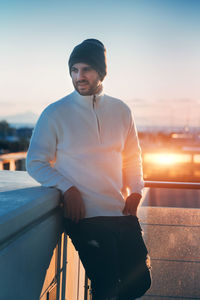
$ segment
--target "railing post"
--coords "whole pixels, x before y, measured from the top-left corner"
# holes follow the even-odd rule
[[[60,300],[60,277],[61,261],[61,240],[62,236],[60,236],[59,239],[57,247],[57,272],[56,270],[57,274],[56,272],[57,283],[56,298],[56,300]]]
[[[64,233],[63,251],[63,268],[62,281],[62,285],[61,300],[65,300],[66,284],[66,280],[67,264],[67,236],[65,232]]]

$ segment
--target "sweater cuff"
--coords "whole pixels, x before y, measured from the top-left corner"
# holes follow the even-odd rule
[[[69,182],[65,180],[61,181],[61,182],[57,184],[57,188],[62,192],[62,196],[70,187],[75,186]]]
[[[144,182],[142,181],[140,184],[131,186],[130,189],[130,194],[135,193],[137,193],[141,195],[142,197],[143,195]]]

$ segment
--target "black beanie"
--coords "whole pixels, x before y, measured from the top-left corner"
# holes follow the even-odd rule
[[[102,82],[107,73],[106,56],[106,50],[104,46],[99,40],[95,39],[88,39],[86,40],[85,40],[74,48],[70,56],[68,64],[69,66],[69,71],[71,75],[71,69],[74,64],[79,63],[85,63],[89,65],[98,72],[102,80]]]

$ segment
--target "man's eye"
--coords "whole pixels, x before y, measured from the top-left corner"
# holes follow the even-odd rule
[[[88,67],[83,70],[86,72],[91,71],[91,67]]]

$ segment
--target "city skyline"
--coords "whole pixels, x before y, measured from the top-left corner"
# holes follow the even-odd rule
[[[140,99],[136,99],[133,101],[126,101],[132,110],[136,121],[137,126],[144,129],[148,127],[167,127],[172,129],[178,127],[186,128],[193,127],[200,128],[200,122],[199,105],[197,101],[190,101],[189,99],[185,99],[174,101],[174,100],[161,103],[159,101],[155,101],[151,103]],[[33,126],[36,122],[39,116],[40,115],[31,111],[25,111],[17,114],[10,115],[0,116],[0,121],[5,120],[12,125],[19,127],[20,126],[29,125]],[[148,112],[151,110],[151,113]]]
[[[200,73],[200,17],[200,1],[173,0],[161,1],[156,0],[146,1],[101,1],[97,8],[92,1],[78,1],[74,3],[67,1],[31,1],[27,2],[22,1],[8,1],[0,4],[0,24],[2,32],[1,61],[1,74],[0,118],[10,115],[31,111],[38,114],[49,104],[63,97],[74,90],[68,71],[67,61],[73,47],[85,39],[92,37],[100,39],[107,47],[108,75],[104,83],[104,88],[106,93],[123,100],[133,108],[135,118],[146,126],[156,123],[155,116],[162,123],[166,116],[166,124],[173,125],[180,124],[199,126],[200,122],[200,87],[199,83]]]

